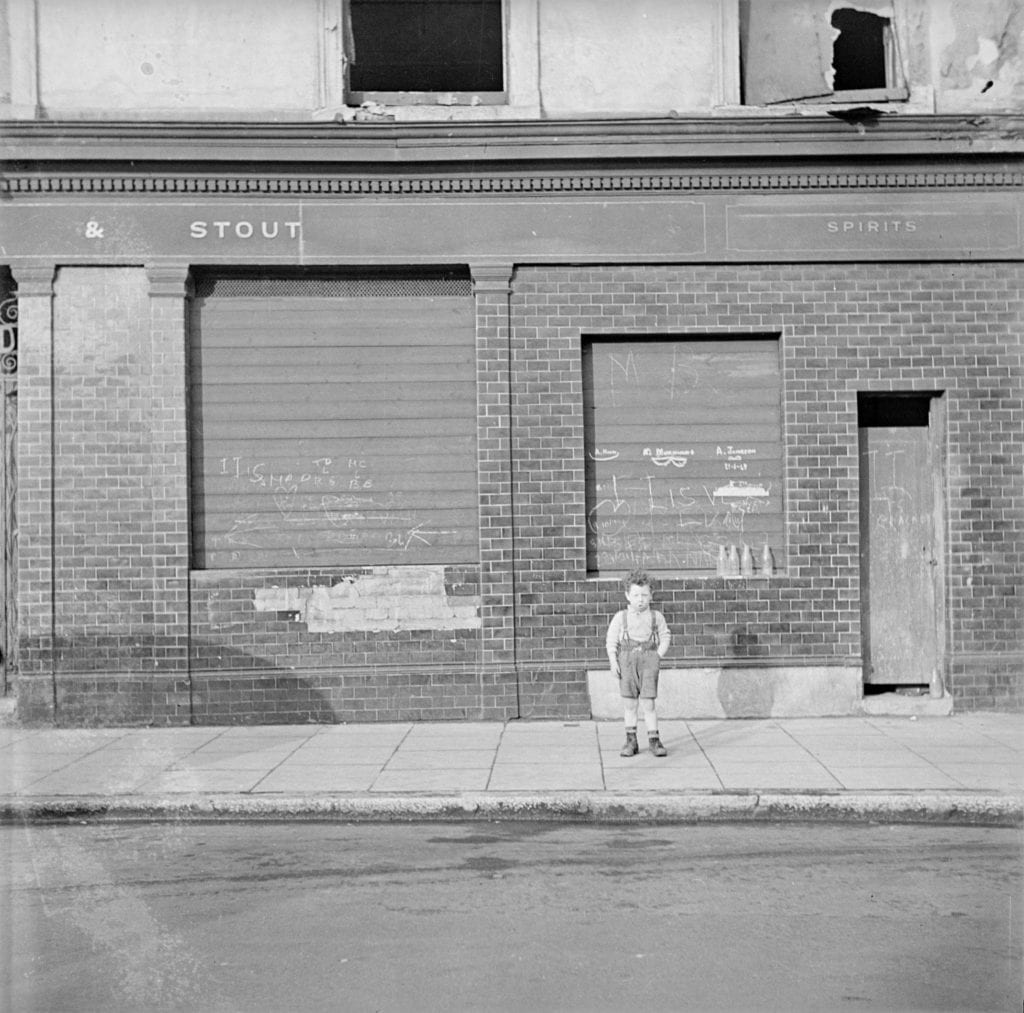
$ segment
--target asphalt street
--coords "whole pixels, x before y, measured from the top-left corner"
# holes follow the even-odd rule
[[[28,1011],[313,1010],[1013,1010],[1021,1003],[1021,831],[1017,828],[853,824],[611,825],[450,820],[443,822],[361,824],[300,822],[9,824],[1,828],[3,895],[12,931],[5,934],[3,983],[10,1010]]]

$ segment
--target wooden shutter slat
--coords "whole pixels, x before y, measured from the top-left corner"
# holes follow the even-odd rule
[[[424,427],[415,420],[401,419],[378,420],[301,421],[276,422],[272,420],[240,421],[226,421],[216,427],[214,438],[222,440],[243,440],[254,437],[280,438],[297,441],[305,439],[336,441],[345,439],[354,440],[383,436],[400,438],[422,435]],[[436,437],[465,436],[467,432],[466,419],[438,418],[431,421],[431,432]],[[329,447],[315,457],[330,456]]]
[[[333,453],[327,456],[333,464],[345,465],[350,458],[394,458],[393,467],[397,469],[433,470],[435,466],[429,455],[434,439],[421,433],[414,436],[393,439],[370,437],[361,440],[339,439],[332,444]],[[296,458],[314,460],[322,446],[316,440],[257,439],[218,440],[208,436],[203,439],[207,456],[212,460],[218,459],[231,460],[237,455],[248,460],[258,458],[274,465],[275,470],[293,468]],[[446,447],[453,452],[451,466],[453,470],[477,470],[472,456],[475,449],[475,435],[446,437]]]
[[[335,402],[300,398],[301,408],[296,408],[292,422],[325,423],[344,423],[374,420],[379,416],[380,406],[372,400],[365,404],[352,400]],[[424,422],[448,418],[452,421],[470,421],[476,417],[468,413],[463,404],[463,413],[452,418],[454,411],[451,406],[460,402],[450,396],[442,399],[412,402],[407,399],[398,399],[388,405],[389,421],[398,422],[409,420]],[[207,407],[202,417],[205,424],[222,420],[228,422],[282,417],[280,413],[289,405],[287,401],[262,401],[255,397],[242,401],[231,401]]]
[[[420,382],[424,380],[444,382],[473,362],[472,356],[423,358],[413,361],[406,357],[396,363],[393,355],[379,355],[376,361],[362,361],[356,364],[340,358],[330,361],[323,357],[303,357],[301,364],[296,362],[293,352],[275,364],[281,371],[287,370],[287,381],[293,384],[327,384],[359,382],[399,384]],[[237,355],[232,355],[220,365],[205,361],[200,387],[205,384],[273,386],[273,381],[268,381],[266,356],[261,355],[264,365],[253,367],[239,363]]]

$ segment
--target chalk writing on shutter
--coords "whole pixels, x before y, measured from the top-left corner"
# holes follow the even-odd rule
[[[478,553],[476,475],[474,326],[471,299],[459,297],[336,297],[289,295],[286,291],[270,296],[197,299],[192,347],[193,533],[197,566],[235,568],[301,565],[373,565],[472,562]]]
[[[584,397],[586,458],[588,570],[599,573],[641,566],[654,570],[714,571],[721,544],[770,545],[778,565],[783,559],[782,451],[778,343],[772,338],[704,340],[639,338],[635,339],[592,339],[584,345]]]

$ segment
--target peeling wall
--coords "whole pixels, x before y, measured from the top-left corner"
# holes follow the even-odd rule
[[[332,586],[257,589],[253,595],[256,612],[295,613],[296,621],[305,624],[310,633],[337,633],[351,631],[372,631],[480,629],[480,596],[451,596],[446,593],[444,566],[393,566],[373,568],[370,573],[346,578]]]
[[[775,103],[786,97],[813,97],[817,89],[826,93],[833,88],[833,43],[838,33],[831,26],[832,12],[845,8],[871,13],[891,20],[900,74],[893,86],[908,86],[910,103],[889,106],[892,111],[955,113],[993,111],[1020,111],[1024,106],[1024,4],[1019,0],[791,0],[778,0],[778,7],[756,0],[746,0],[743,12],[751,27],[745,53],[749,83],[756,78],[758,91]]]
[[[740,16],[757,25],[747,47],[747,74],[759,62],[761,79],[782,83],[765,91],[771,104],[829,91],[832,83],[832,11],[847,7],[891,18],[911,102],[891,104],[890,111],[957,113],[1024,109],[1024,1],[1016,0],[773,0],[640,0],[505,0],[507,103],[471,106],[448,103],[387,107],[379,117],[403,121],[689,115],[738,109]],[[340,0],[111,0],[0,0],[0,102],[6,115],[105,118],[308,120],[357,117],[344,100]],[[785,116],[786,109],[770,104],[764,107]]]
[[[933,54],[935,59],[936,111],[942,113],[982,111],[1021,111],[1024,107],[1024,4],[1017,0],[936,0],[931,8]]]

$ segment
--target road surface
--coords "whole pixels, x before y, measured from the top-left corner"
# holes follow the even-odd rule
[[[997,828],[847,825],[598,826],[575,823],[485,822],[414,824],[289,823],[0,826],[4,910],[3,989],[13,1011],[292,1010],[1019,1010],[1021,1006],[1021,832]]]

